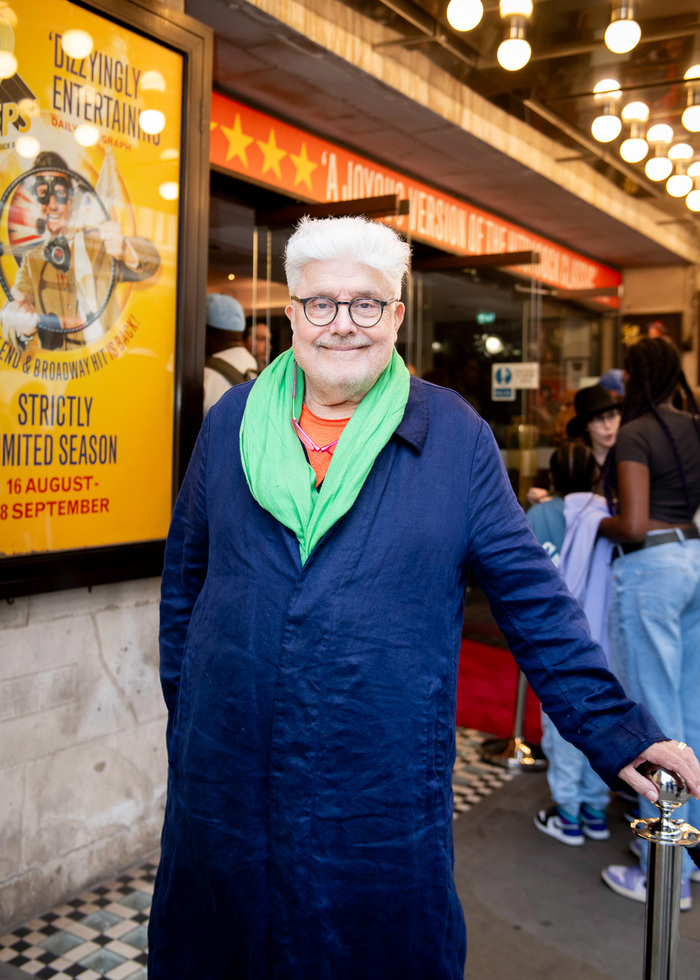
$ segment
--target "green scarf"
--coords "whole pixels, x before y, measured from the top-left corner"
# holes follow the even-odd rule
[[[294,358],[291,348],[274,360],[258,377],[248,397],[240,429],[240,450],[243,469],[251,492],[258,503],[279,521],[294,532],[299,542],[302,566],[323,535],[352,507],[374,462],[402,419],[408,398],[410,375],[402,359],[394,349],[391,360],[349,420],[335,448],[330,466],[321,486],[317,492],[315,474],[308,462],[302,445],[292,426],[292,397]],[[297,367],[296,416],[299,420],[303,399],[303,372]]]

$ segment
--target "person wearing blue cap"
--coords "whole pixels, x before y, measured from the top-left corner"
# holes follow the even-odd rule
[[[623,370],[619,368],[614,368],[605,372],[598,381],[599,385],[609,391],[615,398],[622,399],[625,395],[625,387],[624,383]]]
[[[257,377],[258,367],[256,360],[248,350],[243,339],[245,327],[245,314],[240,302],[230,295],[218,293],[209,293],[206,300],[206,357],[204,375],[204,416],[229,388]]]

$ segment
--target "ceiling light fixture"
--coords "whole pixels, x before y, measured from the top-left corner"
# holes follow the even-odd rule
[[[446,14],[448,22],[453,29],[461,32],[465,32],[471,30],[479,24],[482,18],[484,10],[482,0],[450,0],[447,9]]]
[[[693,188],[693,179],[686,173],[682,171],[682,164],[678,164],[676,173],[669,177],[666,183],[666,189],[671,196],[676,198],[685,197]]]
[[[700,64],[694,64],[685,72],[684,77],[688,90],[687,99],[687,105],[682,114],[681,121],[685,129],[691,132],[700,132]]]
[[[634,10],[634,3],[630,0],[626,2],[613,4],[611,21],[606,30],[604,37],[605,43],[609,50],[618,54],[630,52],[638,43],[641,37],[641,28],[635,19]]]
[[[618,80],[606,78],[596,84],[594,88],[594,99],[600,104],[591,126],[593,137],[600,142],[611,142],[621,133],[622,121],[616,112],[615,103],[622,95]]]
[[[626,161],[632,163],[638,163],[646,157],[649,148],[644,135],[644,125],[649,117],[649,108],[647,104],[641,101],[635,101],[624,106],[621,112],[622,121],[630,125],[630,136],[624,140],[620,147],[620,155]]]
[[[499,7],[501,18],[507,21],[505,38],[498,47],[497,54],[497,59],[502,67],[509,71],[517,71],[527,64],[531,55],[531,47],[526,38],[526,19],[531,16],[533,9],[533,0],[500,0]]]
[[[677,143],[670,147],[667,154],[670,160],[677,161],[690,160],[694,155],[693,147],[687,143]]]
[[[700,189],[694,189],[687,194],[685,201],[686,205],[691,211],[700,212]]]
[[[647,132],[646,139],[653,148],[653,154],[647,162],[645,168],[645,174],[650,180],[657,181],[667,180],[673,170],[673,164],[667,155],[668,147],[673,137],[673,130],[669,125],[661,123],[651,126]]]

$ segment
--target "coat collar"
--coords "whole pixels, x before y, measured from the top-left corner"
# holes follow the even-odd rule
[[[395,434],[413,447],[417,453],[422,453],[428,434],[429,412],[425,385],[421,380],[411,376],[409,396],[403,418],[395,430]]]

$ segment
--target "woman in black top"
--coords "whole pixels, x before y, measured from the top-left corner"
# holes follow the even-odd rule
[[[620,429],[606,480],[611,517],[602,519],[599,532],[616,543],[611,577],[610,638],[611,665],[632,698],[645,702],[663,729],[690,744],[683,751],[692,752],[690,745],[700,746],[700,539],[693,517],[700,503],[700,423],[697,406],[684,375],[675,349],[667,340],[645,338],[629,349],[626,362],[627,386]],[[646,845],[640,856],[641,867],[611,866],[603,870],[603,879],[616,893],[644,902],[646,895]],[[684,853],[681,909],[691,908],[691,879],[700,880],[700,874]],[[688,822],[700,827],[700,804],[693,799],[683,811]],[[671,402],[678,385],[684,389],[691,412],[679,411]],[[659,816],[655,805],[640,797],[641,816]],[[612,504],[611,484],[617,488],[617,509]]]

